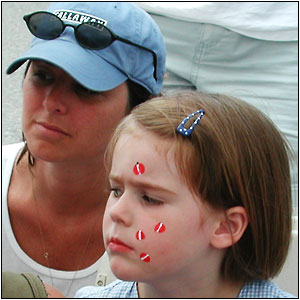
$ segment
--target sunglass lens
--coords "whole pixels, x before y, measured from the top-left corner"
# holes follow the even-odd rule
[[[79,43],[84,47],[91,49],[102,49],[108,46],[112,43],[112,36],[110,32],[104,27],[102,25],[95,22],[92,22],[88,23],[84,23],[80,25],[76,28],[76,37]]]
[[[43,39],[50,40],[58,37],[63,32],[64,28],[64,26],[62,22],[59,18],[52,14],[44,13],[36,13],[31,16],[28,23],[29,30],[37,37]]]

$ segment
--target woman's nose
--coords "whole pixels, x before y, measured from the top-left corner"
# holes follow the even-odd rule
[[[63,85],[63,83],[59,83],[49,87],[46,91],[45,96],[43,102],[43,106],[45,110],[49,113],[61,114],[65,114],[68,110],[68,106],[67,105],[70,99],[69,98],[66,89]]]

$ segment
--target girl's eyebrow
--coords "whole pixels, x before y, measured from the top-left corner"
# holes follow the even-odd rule
[[[148,182],[139,181],[133,180],[128,181],[134,186],[137,187],[144,189],[148,189],[157,191],[165,193],[170,193],[168,194],[176,195],[176,193],[175,192],[160,185],[155,184]],[[109,180],[117,183],[121,183],[122,181],[122,177],[111,174],[109,176]]]

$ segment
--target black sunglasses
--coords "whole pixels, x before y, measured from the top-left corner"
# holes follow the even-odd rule
[[[153,75],[156,81],[157,79],[156,71],[157,61],[156,53],[152,50],[132,42],[113,33],[112,31],[102,24],[95,22],[86,22],[76,26],[69,24],[65,24],[57,15],[47,12],[41,12],[43,11],[30,14],[23,17],[31,33],[38,38],[48,40],[55,39],[61,35],[67,26],[73,27],[75,36],[77,41],[82,47],[93,50],[98,50],[103,49],[111,45],[116,40],[123,42],[142,49],[151,52],[153,56],[154,70]]]

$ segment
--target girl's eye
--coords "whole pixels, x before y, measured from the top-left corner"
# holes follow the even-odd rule
[[[117,198],[121,197],[123,193],[120,189],[116,188],[111,188],[110,190],[112,194],[113,192],[113,196]]]
[[[155,199],[146,195],[143,195],[142,197],[145,202],[150,205],[162,205],[163,203],[162,201]]]

